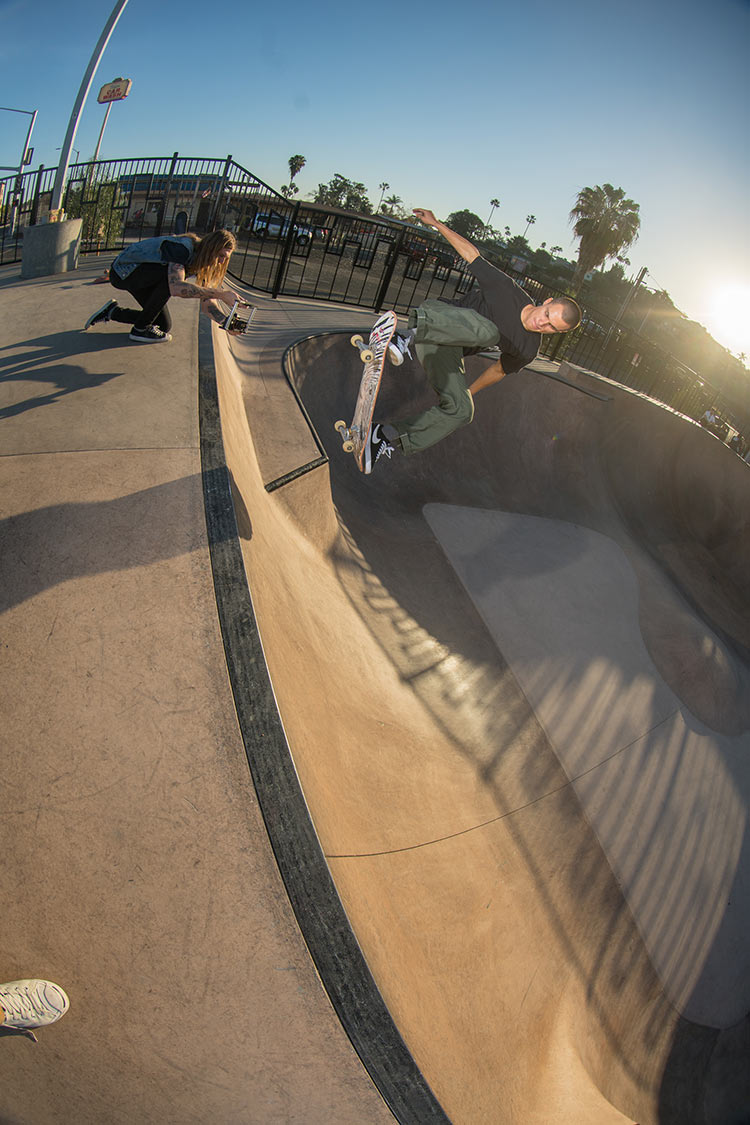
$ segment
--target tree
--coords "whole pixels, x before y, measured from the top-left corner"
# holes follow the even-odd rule
[[[299,154],[289,157],[288,164],[290,172],[290,183],[292,183],[298,174],[306,164],[306,158]]]
[[[489,229],[494,211],[501,204],[498,198],[494,198],[490,200],[491,210],[487,221],[485,225],[487,229]]]
[[[639,205],[625,197],[624,190],[607,183],[601,186],[583,188],[578,194],[576,203],[570,214],[575,236],[580,240],[577,266],[574,278],[574,290],[579,287],[585,274],[601,265],[610,258],[615,258],[632,245],[638,236],[640,226]]]
[[[366,193],[366,189],[363,183],[353,182],[337,172],[328,183],[319,184],[313,202],[359,212],[366,214],[371,214],[372,208]]]
[[[392,194],[384,200],[380,209],[381,213],[385,214],[392,218],[407,219],[409,214],[403,206],[403,200],[399,196]]]
[[[516,255],[527,256],[531,256],[531,249],[529,243],[523,235],[516,235],[507,240],[506,245],[506,252]]]
[[[446,221],[446,225],[460,235],[469,240],[482,238],[485,225],[476,214],[468,210],[462,210],[450,214]]]
[[[377,211],[380,212],[384,197],[385,197],[385,192],[390,189],[390,184],[384,181],[379,184],[379,189],[381,193],[379,202],[378,203]]]
[[[290,197],[298,192],[298,188],[294,181],[297,175],[306,164],[306,158],[299,154],[289,157],[288,163],[290,174],[290,181],[288,185],[283,185],[280,190],[285,196]]]
[[[122,198],[119,184],[114,180],[91,185],[87,188],[77,187],[70,190],[66,198],[66,210],[69,218],[83,217],[81,237],[83,242],[94,244],[98,247],[112,246],[122,238],[123,222]],[[86,189],[90,192],[90,199],[85,198]]]
[[[523,237],[525,237],[528,231],[530,225],[536,224],[536,217],[532,214],[526,216],[526,221],[527,225],[525,229]]]

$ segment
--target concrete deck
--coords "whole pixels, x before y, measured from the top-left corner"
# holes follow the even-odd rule
[[[121,325],[79,331],[86,318],[112,291],[90,283],[103,267],[89,262],[71,276],[24,283],[7,267],[0,277],[0,420],[2,731],[2,981],[36,975],[59,981],[71,996],[71,1010],[57,1026],[39,1031],[39,1043],[5,1035],[0,1042],[0,1118],[6,1125],[245,1122],[385,1122],[394,1120],[354,1052],[326,996],[292,914],[258,809],[228,683],[207,546],[198,437],[197,304],[174,302],[174,342],[164,347],[130,345]]]
[[[194,307],[177,304],[175,342],[165,349],[129,346],[116,325],[81,334],[78,326],[109,290],[92,287],[93,263],[70,278],[23,284],[8,270],[2,279],[2,407],[5,754],[5,976],[50,975],[71,992],[71,1012],[35,1046],[7,1037],[0,1045],[0,1117],[9,1121],[379,1121],[392,1120],[331,1009],[288,904],[288,892],[337,1012],[381,1089],[396,1091],[405,1069],[388,1071],[388,1027],[359,1017],[382,998],[425,1083],[421,1095],[413,1076],[400,1120],[509,1125],[740,1125],[748,1120],[750,858],[746,825],[750,780],[750,468],[698,426],[587,374],[542,363],[481,395],[474,425],[417,458],[395,458],[364,479],[341,449],[332,421],[349,414],[358,375],[347,333],[372,319],[367,313],[262,297],[251,337],[200,336],[201,381],[215,374],[238,540],[271,685],[263,711],[257,658],[243,689],[241,638],[212,564],[234,536],[204,524],[195,375],[199,359]],[[383,383],[382,412],[410,413],[425,396],[423,375],[408,363]],[[272,855],[244,755],[243,737],[277,858]]]

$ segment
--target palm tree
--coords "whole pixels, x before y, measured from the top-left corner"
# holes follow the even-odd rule
[[[288,163],[290,174],[290,186],[298,174],[306,164],[306,159],[303,155],[296,154],[289,158]]]
[[[381,205],[385,196],[385,192],[389,190],[390,184],[386,182],[381,182],[379,185],[379,190],[382,192],[376,210],[378,214],[381,209]]]
[[[400,196],[393,194],[386,198],[381,207],[382,212],[392,217],[400,217],[400,214],[403,209],[403,202]]]
[[[290,181],[288,185],[284,185],[279,189],[288,199],[293,195],[298,193],[298,188],[294,181],[296,176],[306,164],[306,158],[299,154],[289,157],[288,163],[290,174]]]
[[[556,245],[550,248],[550,252],[553,256],[558,254],[562,252],[562,246]]]
[[[621,257],[623,251],[627,250],[638,237],[640,225],[639,205],[625,196],[624,189],[605,184],[594,188],[586,187],[580,191],[570,215],[575,236],[580,240],[577,266],[573,280],[574,290],[579,287],[585,274],[601,265],[609,258]]]
[[[495,209],[499,207],[500,203],[499,199],[495,198],[490,200],[491,210],[487,221],[485,225],[486,228],[489,229],[493,214]]]
[[[533,215],[527,215],[526,220],[527,225],[525,229],[523,237],[526,237],[527,231],[528,233],[529,226],[535,224],[537,218]]]

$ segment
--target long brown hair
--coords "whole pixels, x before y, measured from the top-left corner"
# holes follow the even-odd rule
[[[221,262],[217,260],[218,254],[227,249],[233,252],[236,248],[236,239],[230,231],[222,229],[211,233],[201,238],[191,234],[186,235],[194,241],[195,247],[192,258],[186,269],[186,275],[195,275],[200,286],[216,288],[223,282],[228,264],[228,259]]]

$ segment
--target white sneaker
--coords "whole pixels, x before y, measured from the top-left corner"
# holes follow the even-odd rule
[[[0,985],[0,1006],[6,1015],[0,1026],[23,1030],[28,1030],[54,1023],[66,1013],[69,1007],[69,998],[61,987],[53,982],[39,979],[30,979],[9,982]]]
[[[395,333],[388,346],[388,357],[391,363],[397,366],[402,364],[406,356],[413,358],[410,349],[410,344],[414,338],[411,332],[405,336],[399,333]]]

